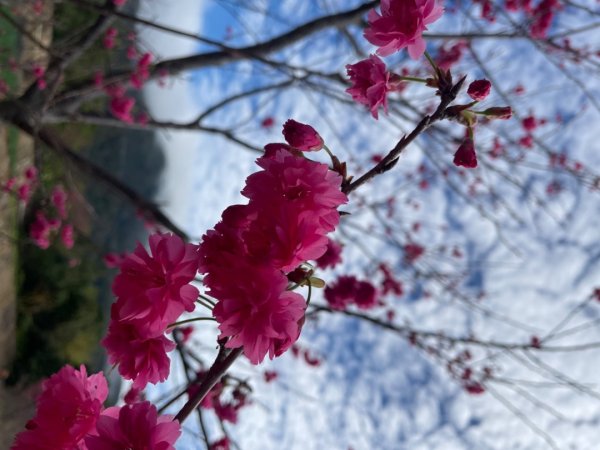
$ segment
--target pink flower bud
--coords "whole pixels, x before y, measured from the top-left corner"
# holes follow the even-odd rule
[[[496,119],[507,120],[512,117],[512,109],[508,105],[503,107],[492,107],[485,110],[480,113],[484,115],[491,119]]]
[[[34,166],[29,166],[24,170],[24,175],[26,179],[34,183],[37,179],[38,172],[36,167]]]
[[[470,138],[466,138],[460,146],[456,152],[454,156],[453,163],[457,166],[462,166],[468,168],[473,168],[477,167],[477,159],[474,146],[474,141]]]
[[[323,148],[324,143],[322,138],[314,128],[309,125],[303,124],[291,119],[290,119],[283,125],[283,134],[286,141],[293,147],[302,151],[317,151]]]
[[[467,93],[473,100],[477,101],[481,101],[485,99],[489,95],[491,88],[491,83],[485,79],[476,80],[471,83],[468,88]]]

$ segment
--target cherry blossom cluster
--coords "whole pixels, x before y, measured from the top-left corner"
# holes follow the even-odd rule
[[[429,25],[437,20],[442,16],[444,9],[433,0],[382,0],[379,14],[376,10],[371,10],[368,17],[369,27],[365,29],[364,36],[371,43],[379,47],[376,53],[382,56],[387,56],[406,47],[410,57],[417,60],[425,53],[426,45],[422,35]],[[352,85],[346,90],[355,101],[368,107],[373,117],[378,119],[378,110],[381,106],[388,113],[388,95],[392,92],[404,89],[406,81],[414,81],[423,82],[428,86],[439,89],[442,78],[446,77],[451,80],[449,68],[459,60],[466,46],[465,42],[458,42],[448,49],[442,49],[436,61],[427,56],[436,74],[434,78],[423,79],[398,75],[388,71],[384,62],[377,55],[370,55],[367,59],[345,66]],[[473,81],[467,91],[473,102],[449,108],[447,114],[451,118],[455,119],[467,127],[465,137],[454,156],[454,165],[470,168],[477,167],[473,128],[477,120],[477,115],[482,115],[489,119],[499,118],[504,120],[511,117],[510,107],[490,108],[483,111],[474,111],[470,109],[488,96],[492,85],[487,79]]]
[[[228,376],[224,376],[209,392],[200,403],[201,408],[207,410],[213,410],[218,418],[224,422],[237,423],[239,410],[251,403],[248,399],[249,388],[245,382],[239,381],[235,382]],[[188,387],[187,393],[190,398],[194,397],[198,389],[199,384],[193,383]],[[197,375],[197,380],[199,381],[204,379],[206,372],[200,371]],[[230,394],[230,399],[226,400],[225,395],[226,387]]]
[[[369,27],[364,32],[365,38],[371,43],[379,47],[377,53],[382,56],[387,56],[406,47],[411,58],[418,59],[423,55],[426,46],[422,34],[427,30],[427,26],[437,20],[442,16],[444,9],[433,0],[381,0],[381,14],[372,9],[368,16]]]
[[[204,235],[200,248],[200,272],[205,273],[204,283],[210,290],[210,294],[218,300],[213,313],[219,325],[221,339],[228,338],[226,346],[230,348],[242,347],[246,356],[255,364],[260,363],[268,352],[270,358],[281,355],[298,339],[304,318],[306,303],[301,295],[288,289],[289,284],[286,276],[305,261],[319,258],[326,252],[328,243],[327,234],[333,231],[339,222],[338,207],[348,200],[341,190],[342,177],[329,169],[327,165],[307,159],[300,151],[315,151],[323,147],[323,140],[312,127],[290,120],[284,126],[283,132],[287,143],[266,145],[265,154],[256,161],[262,170],[248,177],[242,195],[249,199],[248,204],[231,206],[225,210],[219,223]]]
[[[14,195],[18,198],[21,203],[26,204],[30,201],[31,196],[38,184],[38,172],[35,166],[27,166],[20,177],[12,177],[8,179],[3,183],[1,188],[3,192]]]
[[[148,402],[104,409],[103,404],[108,394],[108,386],[104,375],[100,373],[88,376],[83,364],[79,370],[67,365],[44,382],[42,392],[38,399],[35,417],[28,422],[25,430],[17,435],[10,450],[63,449],[77,450],[136,449],[151,449],[174,450],[174,444],[181,433],[180,424],[170,416],[159,416],[156,407]]]
[[[324,296],[331,308],[339,310],[345,309],[352,304],[356,305],[358,308],[367,310],[375,307],[379,305],[378,298],[379,294],[376,288],[368,281],[359,280],[354,276],[340,276],[336,282],[325,288]]]
[[[68,216],[67,207],[68,194],[61,185],[54,185],[49,197],[49,207],[36,211],[34,218],[29,227],[29,237],[34,244],[43,250],[49,248],[55,235],[59,236],[64,248],[71,249],[74,244],[74,227],[66,221]],[[28,166],[23,172],[22,177],[11,177],[2,184],[1,191],[16,196],[23,205],[27,205],[39,184],[38,170],[33,166]]]
[[[133,253],[125,257],[120,263],[120,272],[115,279],[112,288],[117,300],[112,306],[108,332],[102,343],[107,350],[110,364],[118,364],[119,372],[125,379],[132,380],[134,388],[141,389],[148,383],[162,382],[169,376],[170,362],[167,353],[175,348],[175,343],[165,336],[170,324],[174,323],[184,311],[192,312],[199,293],[198,289],[190,284],[197,272],[199,254],[197,245],[184,243],[179,237],[169,234],[156,233],[149,238],[150,253],[140,243]]]
[[[523,13],[527,19],[527,24],[531,37],[538,39],[543,39],[547,37],[549,31],[556,12],[564,7],[559,0],[540,0],[534,7],[532,0],[505,0],[505,10],[512,13]],[[491,22],[496,21],[496,14],[499,8],[495,7],[493,0],[476,0],[475,3],[481,4],[481,17]]]

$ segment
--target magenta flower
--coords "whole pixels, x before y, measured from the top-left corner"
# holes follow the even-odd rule
[[[340,276],[335,283],[326,287],[324,294],[326,300],[332,309],[341,310],[345,309],[349,305],[353,304],[362,309],[370,309],[378,305],[378,293],[374,286],[369,281],[360,281],[354,276]]]
[[[327,245],[327,250],[321,257],[316,260],[316,263],[319,268],[333,268],[342,261],[341,255],[342,251],[342,246],[334,240],[329,239]]]
[[[60,231],[60,237],[64,247],[67,249],[71,249],[74,245],[74,235],[73,226],[70,224],[65,224]]]
[[[244,271],[236,271],[238,276],[235,289],[230,289],[227,296],[220,298],[213,312],[221,331],[219,338],[231,337],[226,346],[230,348],[244,347],[244,353],[253,364],[259,364],[268,352],[271,359],[282,354],[298,339],[306,303],[301,295],[285,290],[288,281],[283,274],[274,268],[249,266]]]
[[[353,85],[345,91],[357,102],[368,106],[374,118],[378,120],[378,108],[382,105],[385,112],[388,113],[387,96],[388,92],[396,90],[394,83],[390,82],[390,78],[391,74],[386,69],[385,63],[375,55],[370,55],[370,57],[355,64],[346,66],[347,72]]]
[[[171,341],[162,334],[154,337],[147,337],[140,333],[139,328],[143,322],[137,324],[118,320],[119,306],[118,302],[112,306],[111,315],[111,321],[107,335],[101,342],[107,351],[110,364],[118,364],[119,373],[126,379],[134,381],[133,388],[142,389],[149,383],[155,384],[167,379],[170,369],[170,360],[166,353],[175,349],[175,343]]]
[[[291,119],[290,119],[283,125],[283,135],[288,144],[294,148],[303,151],[316,151],[322,149],[324,144],[323,140],[316,130],[309,125],[304,124]]]
[[[477,158],[474,146],[474,141],[470,138],[466,138],[463,142],[459,147],[454,156],[453,163],[457,166],[462,166],[468,168],[476,168],[478,163],[477,162]]]
[[[85,367],[82,365],[79,370],[67,365],[43,383],[43,391],[37,401],[37,407],[36,416],[25,425],[27,429],[17,435],[11,450],[78,449],[82,448],[84,438],[88,433],[93,433],[104,402],[108,394],[108,388],[105,377],[100,373],[88,377]]]
[[[379,305],[378,299],[379,295],[377,290],[370,282],[366,281],[359,281],[355,288],[355,297],[354,301],[357,307],[361,309],[371,309]]]
[[[473,100],[477,101],[481,101],[485,99],[489,95],[491,88],[491,83],[485,79],[477,80],[471,82],[468,88],[467,93]]]
[[[133,123],[132,111],[135,104],[135,99],[131,97],[123,96],[113,96],[110,101],[110,111],[113,116],[118,119],[126,123]]]
[[[426,30],[428,25],[439,19],[443,13],[443,7],[436,4],[436,0],[381,0],[381,15],[373,9],[368,16],[369,28],[365,29],[364,36],[369,42],[379,47],[377,53],[382,56],[387,56],[406,47],[411,59],[417,59],[423,55],[426,45],[421,34]]]
[[[339,214],[335,208],[347,202],[347,196],[340,191],[342,179],[340,175],[330,170],[327,166],[296,155],[284,149],[273,147],[272,151],[267,151],[265,155],[257,160],[257,164],[265,170],[250,175],[246,181],[246,186],[241,193],[253,203],[266,210],[278,210],[280,205],[285,203],[290,205],[299,212],[309,213],[314,216],[322,233],[333,231],[339,222]]]
[[[334,230],[339,221],[338,206],[348,200],[340,189],[342,176],[329,170],[326,165],[310,161],[285,144],[272,144],[257,162],[264,170],[249,176],[242,194],[249,199],[248,205],[234,205],[225,210],[219,223],[204,235],[200,247],[199,271],[206,274],[203,282],[218,301],[213,311],[221,332],[220,338],[228,338],[227,347],[232,348],[242,347],[246,356],[256,365],[268,354],[272,358],[283,353],[298,339],[304,320],[306,304],[302,296],[287,290],[288,280],[285,274],[294,270],[303,262],[321,257],[327,248],[327,233]],[[287,141],[295,148],[294,138]]]
[[[179,422],[173,420],[172,416],[158,414],[156,407],[149,402],[144,402],[136,404],[107,408],[98,419],[97,426],[98,435],[85,437],[85,443],[89,450],[176,450],[174,445],[181,433],[181,427]]]
[[[112,288],[120,303],[119,320],[135,320],[144,324],[139,328],[142,333],[151,336],[162,333],[168,325],[173,322],[185,311],[193,312],[198,295],[198,289],[190,284],[195,277],[198,265],[198,246],[184,243],[180,237],[170,234],[155,233],[149,237],[150,254],[139,244],[133,253],[127,256],[120,264],[120,272],[114,280]]]
[[[226,437],[221,438],[221,439],[210,444],[209,449],[210,450],[230,450],[230,443],[228,438]]]
[[[66,203],[68,198],[67,194],[62,186],[55,186],[51,193],[51,202],[56,210],[58,215],[61,219],[65,219],[67,215],[66,208]]]

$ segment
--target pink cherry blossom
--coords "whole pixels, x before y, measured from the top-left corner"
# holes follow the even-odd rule
[[[116,39],[118,34],[118,30],[113,27],[109,27],[106,31],[103,38],[103,44],[104,48],[109,50],[114,48],[116,43]]]
[[[230,348],[235,348],[243,346],[245,354],[253,364],[259,364],[268,352],[271,359],[282,354],[298,339],[306,305],[303,297],[296,293],[284,290],[288,283],[284,276],[272,269],[271,275],[267,276],[266,271],[262,274],[249,271],[244,274],[246,278],[263,276],[259,281],[255,278],[251,282],[241,281],[239,286],[255,284],[256,289],[249,289],[245,294],[245,298],[221,298],[214,309],[214,316],[220,324],[219,328],[221,332],[220,338],[231,337],[226,346]]]
[[[209,449],[210,450],[230,450],[230,442],[228,438],[226,437],[221,438],[221,439],[210,444]]]
[[[89,450],[175,450],[175,443],[181,434],[181,425],[169,415],[159,415],[155,406],[148,401],[140,403],[116,407],[107,408],[101,415],[97,423],[97,435],[85,437],[85,443]]]
[[[464,51],[468,46],[465,41],[460,41],[451,45],[445,45],[440,48],[436,56],[435,61],[439,68],[443,70],[448,70],[450,69],[461,60]]]
[[[234,205],[224,211],[220,222],[203,236],[200,246],[199,271],[206,274],[203,282],[218,301],[213,311],[221,332],[220,339],[229,338],[226,345],[230,348],[242,347],[246,356],[256,365],[268,354],[271,359],[285,352],[298,338],[304,321],[305,301],[301,295],[287,290],[288,280],[285,274],[296,269],[303,261],[320,258],[327,249],[327,233],[334,230],[339,221],[338,206],[348,200],[340,190],[341,176],[322,164],[308,160],[285,144],[271,144],[257,163],[263,170],[249,176],[242,194],[249,199],[248,205]],[[287,141],[295,148],[294,138]]]
[[[489,95],[491,88],[491,83],[485,79],[476,80],[471,83],[470,84],[467,91],[468,95],[475,101],[481,101],[485,99]]]
[[[35,417],[26,424],[26,430],[17,435],[11,450],[79,449],[84,447],[83,440],[86,435],[95,432],[96,424],[104,402],[108,394],[108,388],[106,380],[101,373],[88,376],[85,368],[82,364],[79,370],[67,365],[44,382],[42,393],[37,401],[37,408]]]
[[[324,296],[329,305],[332,309],[341,310],[346,309],[346,307],[352,303],[354,298],[354,289],[358,280],[353,276],[340,276],[336,281],[336,282],[327,286],[324,291]]]
[[[476,168],[478,163],[477,162],[477,158],[474,146],[474,141],[470,138],[466,138],[463,142],[459,147],[454,156],[453,163],[457,166],[462,166],[468,168]]]
[[[34,166],[29,166],[24,170],[24,175],[27,180],[31,182],[33,182],[37,181],[38,175],[38,171],[36,167]]]
[[[366,281],[361,281],[356,284],[355,290],[355,297],[354,301],[357,307],[361,309],[370,309],[375,307],[379,304],[378,300],[379,294],[377,290],[370,282]]]
[[[397,89],[396,85],[390,81],[391,74],[387,70],[385,64],[380,58],[375,55],[371,55],[368,59],[363,60],[351,65],[346,65],[347,73],[353,85],[345,91],[357,102],[368,106],[373,117],[377,120],[379,107],[382,106],[385,112],[388,113],[387,96],[388,93]]]
[[[149,383],[155,384],[164,381],[169,376],[170,361],[166,353],[175,349],[175,344],[163,335],[152,337],[147,337],[139,331],[140,324],[118,320],[118,304],[113,304],[111,321],[107,335],[101,342],[107,351],[110,364],[118,364],[119,373],[126,379],[134,381],[133,387],[140,390]]]
[[[386,56],[407,47],[411,59],[418,59],[424,52],[426,46],[421,34],[427,30],[427,26],[440,18],[443,13],[443,7],[437,5],[435,0],[381,0],[381,14],[372,9],[368,16],[369,28],[365,29],[364,36],[369,42],[379,47],[377,53],[382,56]]]
[[[119,299],[119,320],[137,320],[145,323],[140,332],[151,336],[164,331],[168,324],[175,321],[184,311],[193,312],[198,295],[198,289],[190,284],[196,274],[199,256],[197,245],[184,243],[180,237],[170,234],[155,233],[149,237],[150,254],[139,244],[133,253],[127,256],[120,265],[120,271],[113,283],[113,292]]]
[[[383,280],[382,285],[383,295],[387,295],[389,293],[393,293],[394,295],[401,296],[403,293],[403,288],[402,283],[395,278],[387,265],[381,264],[379,268],[383,274]]]
[[[329,239],[327,245],[327,249],[325,253],[320,257],[316,261],[317,266],[324,269],[327,268],[333,268],[342,261],[341,255],[342,251],[342,246],[334,240]]]
[[[29,237],[39,248],[43,249],[47,249],[50,245],[50,235],[52,230],[51,225],[48,219],[42,211],[38,211],[34,220],[29,229]]]
[[[74,237],[73,226],[70,224],[65,224],[62,228],[60,232],[60,235],[61,241],[66,249],[71,249],[74,245]]]
[[[322,138],[313,127],[296,121],[290,118],[283,126],[283,135],[288,144],[294,148],[303,151],[316,151],[323,148],[324,143]]]
[[[349,305],[353,304],[362,309],[370,309],[378,305],[378,293],[374,286],[369,281],[361,281],[353,276],[341,276],[331,285],[327,286],[324,292],[325,298],[332,309],[343,310]]]
[[[137,388],[136,388],[132,386],[128,391],[123,398],[123,401],[128,405],[144,401],[145,397],[143,389]]]
[[[275,121],[273,118],[274,117],[265,117],[261,122],[261,127],[268,129],[272,127],[274,125]]]
[[[110,111],[113,116],[122,121],[126,123],[133,123],[134,119],[131,113],[135,104],[135,99],[131,97],[125,96],[113,96],[110,100]]]
[[[50,199],[52,204],[55,208],[58,214],[61,219],[65,219],[67,215],[66,210],[66,203],[68,198],[67,194],[62,186],[55,186],[51,192]]]
[[[535,116],[530,115],[522,119],[522,125],[525,130],[529,132],[531,132],[535,130],[539,124]]]
[[[24,203],[26,203],[30,200],[33,189],[32,184],[28,183],[22,183],[17,189],[17,196],[20,201]]]
[[[139,60],[136,66],[136,70],[132,74],[130,78],[131,84],[137,89],[141,89],[150,76],[149,68],[152,61],[152,54],[148,53],[144,53]]]
[[[318,223],[323,232],[332,232],[339,222],[339,214],[336,210],[337,207],[347,202],[347,196],[340,191],[342,179],[340,175],[330,170],[327,165],[315,162],[305,158],[296,156],[292,152],[281,149],[270,148],[256,163],[265,170],[250,175],[246,181],[246,187],[242,190],[242,194],[258,205],[266,210],[279,208],[282,203],[288,203],[301,212],[309,212],[313,215],[318,216]]]
[[[424,247],[418,244],[414,243],[409,243],[404,246],[404,258],[407,263],[411,264],[418,260],[425,252]]]

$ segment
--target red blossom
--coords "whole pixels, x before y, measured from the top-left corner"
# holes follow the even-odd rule
[[[17,435],[11,450],[54,449],[80,449],[86,434],[95,432],[98,418],[102,409],[102,405],[108,394],[107,382],[102,373],[88,376],[83,364],[78,371],[70,366],[65,366],[43,383],[43,390],[37,401],[37,408],[35,417],[27,423],[26,430]]]
[[[388,113],[387,96],[388,92],[397,90],[397,83],[390,82],[391,74],[386,69],[385,63],[378,57],[374,55],[370,55],[368,59],[363,60],[351,65],[346,65],[347,73],[353,85],[346,90],[356,102],[368,106],[374,119],[378,119],[378,110],[381,105],[385,112]]]
[[[353,276],[340,276],[334,283],[326,287],[324,293],[325,298],[332,309],[343,310],[349,305],[353,304],[362,309],[370,309],[378,305],[378,293],[374,286],[369,281],[361,281]]]
[[[220,222],[204,235],[200,247],[199,271],[206,274],[203,282],[218,301],[213,311],[221,332],[220,339],[229,337],[226,346],[230,348],[243,347],[245,355],[256,365],[268,354],[272,358],[285,352],[298,338],[304,321],[305,301],[301,295],[287,290],[288,280],[285,274],[295,269],[304,261],[321,257],[326,250],[327,242],[326,233],[333,231],[339,220],[338,206],[348,200],[340,190],[341,177],[328,169],[326,165],[311,161],[291,150],[284,144],[272,144],[256,163],[264,169],[248,177],[242,194],[250,200],[248,204],[231,206],[224,211]]]
[[[62,228],[60,232],[60,235],[61,241],[66,249],[71,249],[74,245],[74,235],[73,226],[69,224],[65,224]]]
[[[314,128],[309,125],[303,124],[292,119],[288,119],[283,126],[283,135],[288,144],[294,148],[303,151],[317,151],[323,148],[324,143],[322,138]]]
[[[148,401],[140,403],[116,407],[107,408],[101,415],[97,423],[97,435],[85,437],[85,443],[89,450],[124,449],[139,450],[175,450],[175,443],[181,433],[181,427],[178,421],[173,420],[173,416],[159,415],[155,406]]]
[[[265,117],[261,122],[261,127],[266,128],[271,128],[274,124],[275,122],[273,118],[271,117]]]
[[[134,123],[133,117],[131,113],[135,104],[135,99],[131,97],[123,96],[113,96],[110,101],[110,113],[118,119],[126,123]]]
[[[471,83],[468,88],[467,93],[473,100],[477,101],[481,101],[485,99],[489,94],[491,90],[491,83],[485,79],[476,80]]]
[[[454,65],[458,63],[462,57],[464,50],[468,47],[465,41],[460,41],[448,47],[445,45],[439,49],[435,61],[439,68],[443,70],[447,70],[451,69]]]
[[[464,388],[469,394],[474,395],[478,395],[482,394],[486,391],[485,390],[484,386],[480,383],[475,381],[470,381],[464,384]]]
[[[404,257],[406,262],[410,264],[415,262],[417,260],[424,254],[425,250],[421,245],[413,243],[409,243],[404,246]]]
[[[381,14],[372,9],[368,16],[369,27],[364,32],[365,38],[371,43],[379,47],[377,53],[382,56],[387,56],[406,47],[411,58],[418,59],[424,52],[426,46],[421,34],[427,30],[427,26],[440,18],[443,13],[443,7],[436,4],[435,0],[381,0]]]
[[[170,234],[157,233],[150,236],[149,241],[150,253],[139,244],[133,253],[127,256],[120,265],[120,272],[114,280],[112,288],[114,293],[119,299],[119,320],[139,321],[143,324],[142,333],[151,336],[161,333],[185,311],[193,312],[198,294],[198,289],[190,284],[195,278],[199,257],[197,245],[184,243],[180,237]]]
[[[109,50],[114,48],[116,43],[116,39],[118,34],[118,30],[113,27],[109,27],[106,31],[103,38],[103,44],[104,48]]]
[[[327,250],[321,257],[316,260],[316,263],[319,268],[332,268],[339,264],[342,260],[341,256],[342,250],[342,246],[334,240],[329,239],[327,245]]]
[[[221,439],[210,444],[209,449],[210,450],[230,450],[230,442],[228,438],[226,437],[221,438]]]
[[[107,351],[110,364],[118,364],[119,373],[123,378],[134,381],[133,388],[142,389],[149,383],[155,384],[166,380],[169,374],[170,361],[166,353],[175,349],[175,344],[163,335],[152,337],[145,337],[136,325],[132,323],[118,320],[118,307],[115,303],[112,308],[111,319],[107,336],[102,340],[102,344]]]
[[[454,155],[453,163],[457,166],[460,166],[468,168],[476,168],[478,163],[477,162],[477,158],[474,146],[474,141],[470,138],[466,138],[460,146]]]
[[[273,381],[278,378],[278,373],[274,371],[270,371],[268,370],[264,372],[264,379],[266,383],[269,383]]]
[[[529,132],[530,132],[536,129],[538,125],[538,122],[535,117],[530,115],[522,120],[522,125],[525,130]]]

